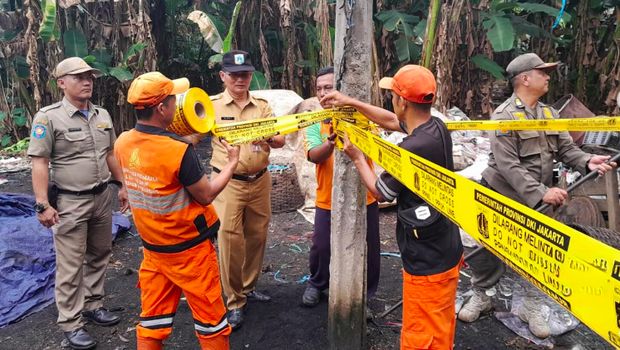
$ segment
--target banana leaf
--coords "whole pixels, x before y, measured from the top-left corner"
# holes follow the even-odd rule
[[[88,51],[86,39],[84,35],[80,30],[76,29],[72,29],[65,32],[63,36],[64,49],[65,57],[84,57],[88,55]]]
[[[238,1],[235,6],[230,26],[227,34],[224,40],[222,48],[222,53],[225,53],[231,50],[232,39],[233,39],[237,21],[242,1]]]
[[[514,47],[515,35],[514,28],[510,19],[503,16],[493,15],[482,23],[487,30],[487,36],[495,52],[509,51]]]
[[[196,10],[190,13],[187,18],[198,25],[200,31],[204,39],[212,50],[220,54],[222,51],[223,42],[219,33],[215,25],[211,20],[208,15],[201,11]]]
[[[479,54],[471,58],[472,63],[481,69],[489,73],[497,79],[503,80],[505,79],[504,74],[504,69],[495,62],[491,60],[485,56]]]
[[[44,42],[54,41],[59,37],[54,35],[58,33],[56,33],[56,0],[42,0],[42,7],[43,16],[39,31],[39,35]]]

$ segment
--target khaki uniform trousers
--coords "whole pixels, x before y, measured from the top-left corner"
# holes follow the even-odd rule
[[[220,229],[218,233],[219,259],[222,287],[227,299],[227,308],[231,310],[243,307],[247,301],[246,295],[254,289],[261,272],[269,223],[271,215],[271,179],[270,172],[266,173],[254,181],[244,181],[232,179],[225,188],[216,198],[213,203],[221,222]]]
[[[53,227],[55,249],[56,253],[55,298],[58,311],[58,317],[57,322],[63,331],[71,331],[83,326],[81,312],[96,309],[103,305],[105,274],[111,253],[112,237],[112,220],[111,201],[113,192],[109,187],[98,195],[86,195],[60,194],[58,200],[59,223]]]

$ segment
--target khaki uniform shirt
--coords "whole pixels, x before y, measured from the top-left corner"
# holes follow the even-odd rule
[[[574,143],[568,132],[548,131],[531,131],[496,131],[490,136],[491,152],[487,168],[483,171],[482,176],[489,184],[496,191],[530,207],[535,207],[542,199],[548,188],[552,186],[553,166],[554,159],[562,162],[572,167],[583,174],[587,171],[587,163],[592,156],[582,151]],[[514,94],[495,110],[491,118],[493,120],[550,119],[554,119],[559,117],[556,110],[538,101],[534,110],[524,105],[520,99]]]
[[[267,118],[273,117],[273,112],[267,101],[261,98],[250,96],[249,103],[242,109],[236,104],[226,89],[223,93],[211,97],[215,112],[216,118],[216,124],[221,124]],[[270,149],[269,145],[256,146],[249,144],[242,144],[240,147],[240,156],[239,162],[234,173],[241,175],[253,175],[264,169],[268,166]],[[213,152],[211,162],[211,166],[221,169],[228,163],[228,154],[225,148],[216,138],[212,138],[212,146]]]
[[[28,152],[28,156],[34,156],[48,158],[51,164],[51,176],[50,180],[55,182],[59,188],[72,191],[82,191],[89,190],[98,185],[109,180],[111,176],[106,160],[107,153],[112,150],[116,137],[111,118],[106,110],[89,102],[88,120],[64,97],[62,101],[42,108],[34,117]]]

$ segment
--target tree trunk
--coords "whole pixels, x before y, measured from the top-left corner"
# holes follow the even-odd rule
[[[366,347],[366,321],[365,316],[366,294],[366,190],[360,181],[359,174],[347,156],[340,152],[336,152],[332,193],[331,248],[328,330],[328,338],[330,349],[362,349]],[[346,0],[338,0],[336,6],[336,18],[335,61],[336,87],[342,92],[363,101],[370,100],[372,23],[372,4],[364,1],[354,2]]]

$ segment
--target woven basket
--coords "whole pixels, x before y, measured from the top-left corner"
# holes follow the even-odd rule
[[[294,211],[304,205],[304,197],[300,189],[297,177],[296,169],[293,163],[287,164],[271,164],[268,168],[271,174],[272,179],[271,204],[272,212],[277,213]]]

